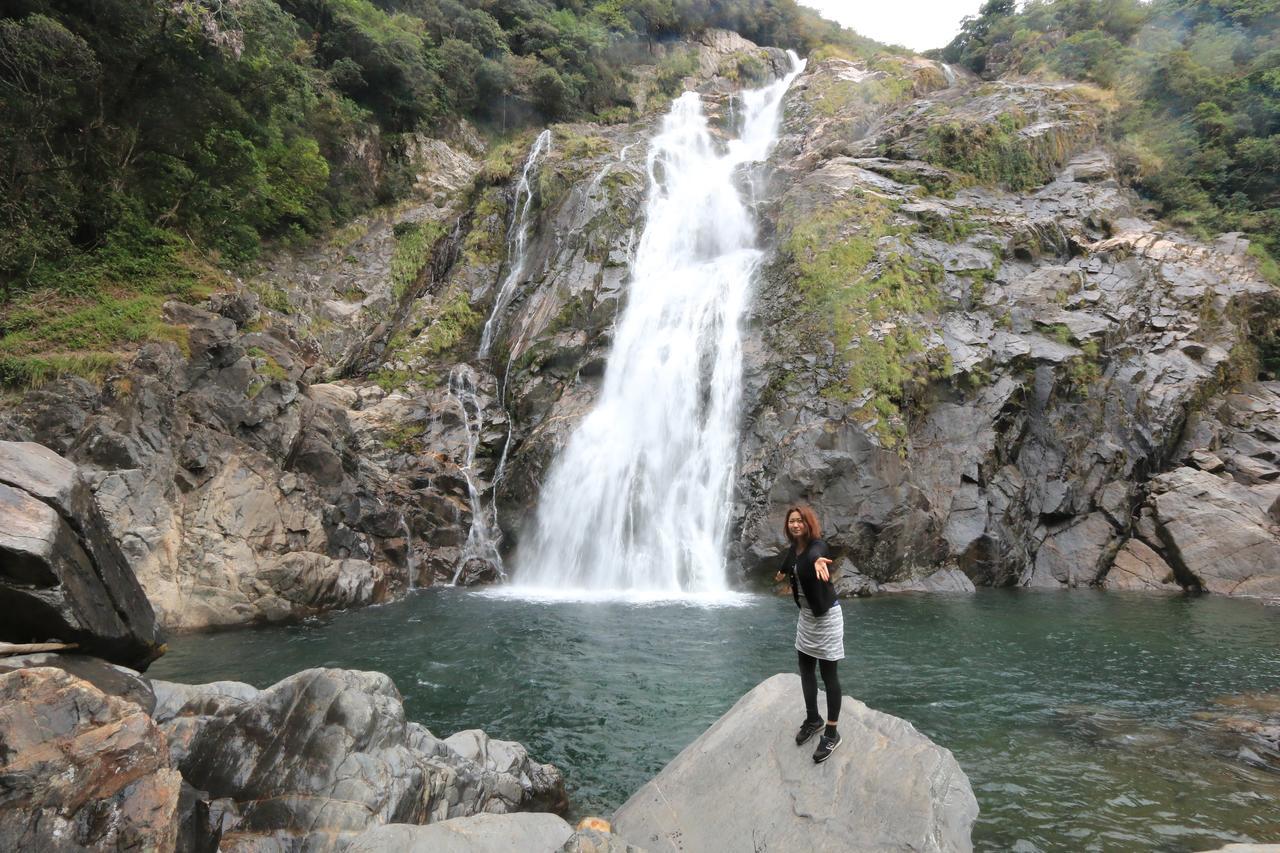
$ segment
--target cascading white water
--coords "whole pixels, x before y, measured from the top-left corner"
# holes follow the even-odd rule
[[[632,266],[627,302],[617,328],[599,400],[554,463],[538,505],[535,532],[520,555],[515,593],[571,593],[576,590],[662,596],[717,595],[727,590],[723,560],[734,476],[741,386],[741,320],[762,253],[756,245],[755,224],[735,180],[739,166],[764,160],[775,140],[782,96],[803,65],[792,53],[793,72],[769,86],[740,95],[741,134],[719,150],[711,138],[698,94],[688,91],[676,100],[648,151],[650,190],[643,233]]]
[[[487,358],[502,315],[505,311],[524,272],[526,246],[528,234],[527,214],[530,208],[533,194],[529,180],[531,172],[541,154],[549,150],[551,143],[551,129],[546,129],[537,137],[526,159],[515,195],[515,208],[508,234],[508,257],[510,261],[508,272],[499,289],[489,316],[483,328],[479,352],[479,358]]]
[[[468,560],[478,558],[490,562],[505,577],[503,562],[499,552],[500,539],[497,533],[496,509],[492,503],[487,506],[482,501],[474,470],[475,452],[480,440],[483,408],[478,399],[475,373],[469,365],[459,363],[449,372],[448,393],[460,407],[467,438],[467,450],[462,470],[468,489],[469,506],[472,514],[472,523],[452,581],[455,585]]]

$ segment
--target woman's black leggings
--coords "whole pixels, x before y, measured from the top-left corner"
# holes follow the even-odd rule
[[[827,721],[834,723],[838,721],[841,704],[842,693],[837,673],[837,661],[820,660],[803,652],[797,651],[802,687],[807,714],[807,719],[816,720],[820,718],[817,705],[817,683],[815,675],[815,665],[819,665],[826,693],[827,705]]]

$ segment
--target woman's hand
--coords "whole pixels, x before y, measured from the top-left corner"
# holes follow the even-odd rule
[[[824,556],[816,559],[814,563],[815,573],[817,577],[820,581],[829,581],[830,577],[830,573],[828,567],[832,561]]]
[[[784,571],[779,571],[775,573],[774,580],[776,582],[781,582],[786,579],[786,575]]]

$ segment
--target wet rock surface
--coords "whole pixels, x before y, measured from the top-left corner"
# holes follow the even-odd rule
[[[757,686],[618,809],[613,822],[615,835],[648,850],[793,849],[910,849],[926,851],[971,850],[970,832],[979,810],[966,776],[948,750],[938,747],[904,721],[870,709],[845,696],[839,727],[844,742],[823,765],[814,767],[811,748],[797,747],[789,720],[795,719],[800,687],[797,675],[776,675]]]
[[[1260,692],[1221,697],[1215,700],[1211,708],[1193,715],[1194,721],[1208,731],[1210,740],[1220,754],[1250,766],[1280,774],[1280,693],[1266,693]]]
[[[1280,770],[1280,695],[1273,692],[1256,692],[1218,697],[1206,707],[1183,718],[1158,723],[1133,717],[1126,710],[1096,706],[1072,706],[1059,709],[1058,715],[1065,734],[1105,748],[1137,752],[1159,748],[1168,754],[1171,768],[1183,764],[1239,776],[1260,771],[1264,777],[1273,778]]]

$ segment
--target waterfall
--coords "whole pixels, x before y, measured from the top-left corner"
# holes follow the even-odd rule
[[[955,87],[957,80],[957,76],[953,68],[948,63],[939,63],[940,66],[946,80],[948,87]]]
[[[525,260],[525,251],[528,235],[527,215],[531,205],[533,193],[529,182],[529,178],[539,156],[551,147],[551,131],[547,128],[538,136],[530,150],[523,167],[522,174],[515,193],[515,207],[508,235],[508,272],[499,289],[489,316],[484,326],[478,356],[483,359],[488,356],[501,314],[505,311],[524,272]]]
[[[448,394],[460,407],[466,435],[467,446],[464,464],[461,468],[468,490],[469,505],[472,515],[472,523],[452,580],[456,584],[468,560],[479,558],[493,564],[501,575],[505,576],[503,562],[499,552],[500,536],[497,525],[496,508],[492,503],[487,506],[483,503],[474,470],[475,455],[483,425],[482,416],[483,408],[478,398],[475,372],[468,364],[458,364],[450,372],[448,382]]]
[[[474,459],[483,425],[483,410],[477,396],[474,370],[462,363],[450,371],[448,393],[460,406],[467,437],[467,449],[463,473],[467,484],[472,523],[452,581],[455,585],[468,561],[477,558],[491,562],[505,578],[505,572],[499,550],[501,539],[497,522],[496,487],[502,475],[512,437],[510,424],[493,483],[494,498],[487,507],[482,502],[474,471]],[[528,236],[528,215],[533,196],[530,177],[539,157],[551,148],[551,129],[546,129],[539,134],[527,155],[515,193],[513,215],[508,230],[508,272],[498,289],[490,314],[483,328],[478,355],[480,359],[487,358],[502,315],[508,306],[523,275],[526,260],[525,253]],[[499,397],[504,399],[506,376]]]
[[[513,594],[600,593],[664,597],[724,595],[727,591],[724,556],[735,472],[742,366],[740,322],[761,257],[752,216],[735,180],[739,167],[764,160],[776,139],[781,102],[788,86],[804,66],[792,53],[793,71],[765,88],[743,92],[738,100],[740,135],[719,147],[713,142],[698,94],[688,91],[675,100],[647,154],[650,189],[642,232],[631,268],[627,301],[619,320],[599,399],[553,464],[537,507],[535,531],[520,555]]]

